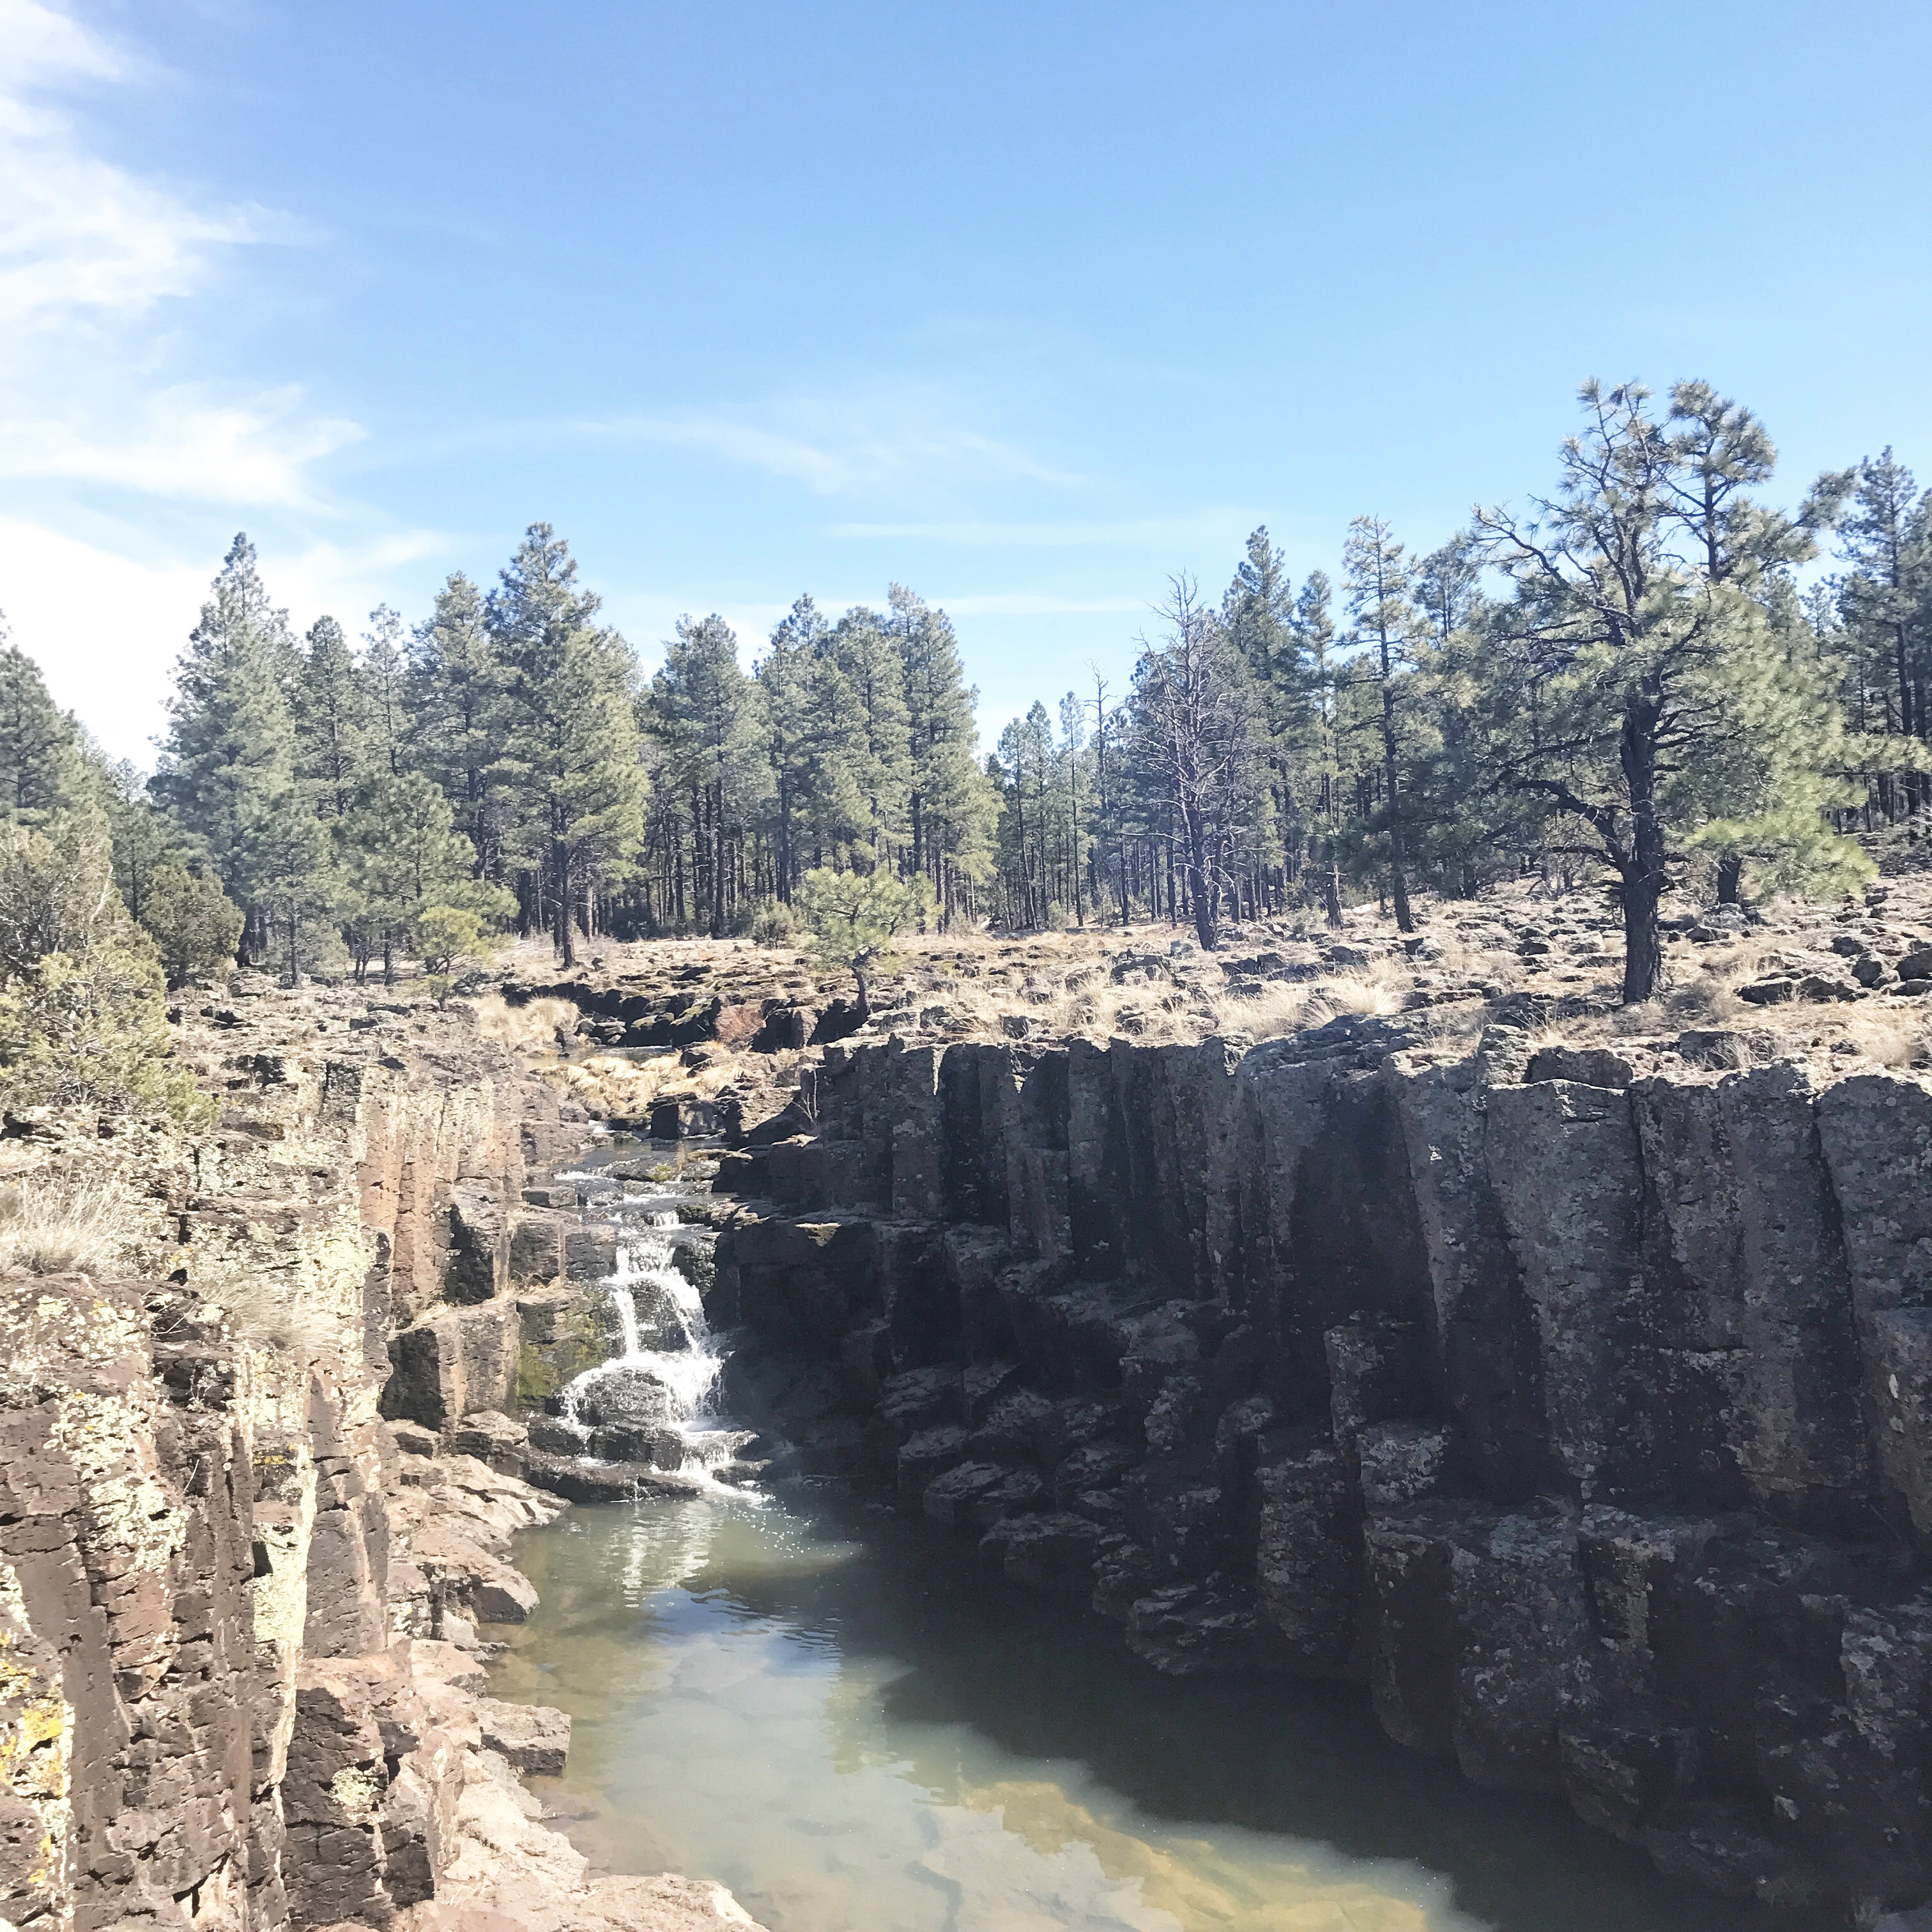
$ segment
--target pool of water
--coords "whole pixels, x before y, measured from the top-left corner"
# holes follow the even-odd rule
[[[492,1672],[496,1695],[565,1708],[575,1725],[567,1777],[532,1781],[560,1826],[605,1869],[698,1874],[724,1882],[772,1932],[1735,1932],[1796,1924],[1666,1885],[1636,1855],[1582,1828],[1554,1800],[1480,1792],[1382,1738],[1358,1691],[1265,1680],[1169,1682],[1127,1656],[1110,1624],[1012,1589],[940,1532],[833,1489],[798,1486],[758,1505],[709,1498],[582,1508],[520,1540],[518,1556],[543,1599]]]

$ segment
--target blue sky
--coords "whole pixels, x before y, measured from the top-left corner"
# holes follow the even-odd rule
[[[1052,701],[1098,662],[1119,682],[1168,572],[1187,568],[1218,592],[1255,524],[1266,522],[1300,569],[1333,566],[1349,517],[1378,511],[1421,548],[1442,541],[1477,500],[1517,497],[1546,483],[1580,378],[1703,375],[1759,410],[1784,452],[1784,492],[1890,442],[1932,482],[1932,9],[1892,4],[1435,5],[638,4],[470,1],[0,0],[0,608],[67,702],[118,752],[146,759],[175,652],[231,534],[246,527],[298,625],[330,610],[356,631],[384,598],[416,620],[452,569],[490,581],[527,521],[554,523],[647,665],[680,611],[722,610],[751,653],[801,590],[835,610],[905,581],[954,614],[988,736],[1036,694]]]

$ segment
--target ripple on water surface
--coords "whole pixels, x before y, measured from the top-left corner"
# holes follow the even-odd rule
[[[1358,1693],[1267,1682],[1168,1683],[1124,1655],[1109,1625],[1010,1590],[922,1525],[824,1492],[798,1492],[758,1509],[704,1499],[582,1509],[520,1541],[518,1556],[544,1600],[494,1673],[496,1694],[562,1707],[574,1720],[568,1777],[532,1781],[579,1845],[609,1869],[684,1871],[724,1882],[772,1932],[1718,1932],[1796,1925],[1666,1887],[1634,1855],[1586,1832],[1551,1801],[1479,1792],[1381,1738]]]

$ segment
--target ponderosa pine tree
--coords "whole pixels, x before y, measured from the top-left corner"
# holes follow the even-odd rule
[[[328,832],[292,782],[254,810],[240,840],[239,862],[250,885],[250,909],[262,921],[266,956],[280,967],[284,984],[298,986],[304,971],[328,964],[332,950],[340,957],[334,928],[346,898],[336,854]]]
[[[1259,526],[1248,538],[1246,554],[1222,601],[1222,623],[1264,698],[1274,814],[1286,852],[1298,863],[1307,844],[1310,819],[1308,783],[1318,764],[1315,694],[1297,622],[1295,589],[1285,560],[1264,526]]]
[[[406,766],[405,741],[409,726],[407,668],[404,652],[405,631],[400,614],[383,603],[371,611],[358,666],[367,720],[367,766],[372,770],[386,770],[391,776],[400,776]]]
[[[1168,626],[1163,643],[1144,648],[1135,672],[1134,716],[1137,761],[1154,794],[1172,814],[1196,934],[1204,950],[1219,946],[1222,895],[1237,880],[1238,854],[1266,814],[1264,750],[1266,711],[1247,664],[1212,611],[1202,602],[1192,580],[1184,575],[1171,580],[1170,596],[1160,611]]]
[[[1494,724],[1487,757],[1494,784],[1538,797],[1580,842],[1572,849],[1608,864],[1618,876],[1625,931],[1624,1000],[1640,1003],[1657,991],[1663,966],[1658,910],[1676,850],[1702,826],[1721,821],[1726,837],[1742,846],[1762,832],[1773,842],[1782,796],[1758,797],[1748,820],[1730,820],[1723,772],[1776,769],[1785,746],[1813,746],[1829,736],[1816,684],[1775,634],[1760,597],[1764,574],[1790,554],[1796,526],[1780,518],[1739,518],[1734,496],[1725,499],[1726,530],[1744,535],[1724,576],[1712,575],[1712,546],[1731,539],[1710,529],[1700,492],[1676,488],[1696,476],[1696,460],[1648,411],[1648,392],[1635,383],[1605,390],[1592,381],[1581,391],[1586,428],[1562,446],[1560,488],[1525,518],[1502,508],[1479,511],[1476,526],[1486,557],[1510,580],[1514,598],[1496,614],[1481,666]]]
[[[449,799],[430,778],[417,772],[396,776],[380,769],[365,776],[340,829],[339,851],[349,910],[345,934],[359,980],[374,958],[382,958],[385,982],[393,982],[398,958],[416,949],[417,922],[428,908],[438,905],[468,910],[487,924],[503,925],[514,911],[514,900],[506,890],[475,879],[475,854],[469,840],[458,827]]]
[[[292,709],[296,738],[297,777],[320,818],[338,820],[344,815],[368,758],[371,722],[368,693],[346,634],[335,619],[326,615],[316,621],[307,634],[302,668]]]
[[[1409,670],[1420,626],[1413,598],[1414,568],[1384,519],[1364,516],[1351,522],[1343,552],[1343,568],[1357,654],[1350,667],[1351,682],[1372,687],[1382,788],[1378,830],[1385,848],[1386,871],[1397,928],[1406,934],[1415,929],[1408,894],[1404,832],[1402,725],[1399,716],[1404,674]]]
[[[0,818],[16,825],[38,828],[80,806],[91,790],[76,725],[53,701],[37,664],[19,648],[8,643],[4,614],[0,614]]]
[[[578,585],[576,562],[548,524],[532,524],[488,605],[492,644],[508,675],[508,721],[500,772],[514,812],[513,846],[531,867],[537,890],[526,898],[526,914],[541,906],[564,964],[575,964],[574,924],[580,898],[599,874],[629,855],[641,838],[644,783],[633,702],[634,664],[620,636],[593,623],[600,601]]]
[[[885,862],[890,852],[907,837],[913,761],[903,660],[886,620],[865,607],[854,607],[836,626],[828,644],[853,707],[848,780],[865,802],[865,832],[874,865]]]
[[[1852,567],[1838,593],[1849,642],[1862,666],[1866,684],[1880,696],[1880,716],[1867,725],[1932,743],[1932,710],[1928,702],[1928,670],[1932,670],[1932,493],[1922,498],[1912,472],[1898,460],[1888,446],[1877,458],[1868,458],[1851,470],[1822,480],[1819,494],[1831,496],[1841,558]],[[1905,771],[1882,788],[1889,810],[1920,811],[1932,797],[1932,788],[1922,772]]]
[[[762,697],[766,758],[770,771],[770,824],[773,846],[775,896],[788,904],[802,870],[799,845],[802,802],[810,790],[812,769],[809,693],[812,668],[824,646],[828,628],[810,596],[801,596],[774,630],[754,674]]]
[[[298,677],[300,661],[283,611],[272,606],[259,573],[254,545],[241,533],[232,545],[176,670],[176,692],[170,704],[170,730],[153,789],[176,820],[207,854],[230,894],[254,922],[257,942],[265,938],[258,879],[251,870],[259,829],[272,802],[291,790],[296,782],[296,738],[287,689]]]
[[[432,616],[417,630],[409,647],[409,740],[412,762],[438,784],[454,806],[459,827],[472,844],[478,878],[500,884],[506,877],[504,826],[508,804],[503,772],[509,716],[508,676],[490,634],[484,598],[466,576],[456,572],[437,593]]]
[[[894,583],[889,587],[890,621],[900,650],[909,740],[908,805],[910,839],[910,870],[932,880],[944,922],[956,903],[957,880],[984,876],[988,830],[994,810],[976,757],[976,692],[967,685],[951,620],[904,586]]]
[[[728,855],[758,816],[764,800],[761,688],[739,665],[736,636],[722,616],[714,614],[702,620],[681,617],[650,690],[650,716],[668,747],[669,775],[681,793],[694,799],[712,935],[723,936],[732,893]]]

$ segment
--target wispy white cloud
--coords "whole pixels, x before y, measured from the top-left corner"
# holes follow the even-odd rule
[[[0,324],[57,327],[76,314],[139,315],[163,298],[187,293],[200,284],[212,251],[220,245],[260,238],[276,225],[261,209],[208,207],[160,183],[142,178],[93,153],[74,120],[46,97],[80,84],[128,82],[140,77],[140,65],[128,52],[42,0],[0,0]]]
[[[152,76],[141,57],[44,0],[0,0],[0,323],[8,346],[0,361],[0,480],[101,487],[173,501],[316,507],[312,466],[361,434],[357,425],[311,410],[298,390],[171,382],[154,373],[153,313],[158,304],[206,292],[224,254],[240,244],[292,238],[296,224],[265,209],[222,206],[104,158],[68,104],[77,91],[135,86]]]
[[[355,423],[310,413],[296,388],[254,392],[238,399],[224,398],[202,385],[177,385],[133,397],[110,412],[86,412],[70,392],[64,416],[0,407],[0,479],[52,479],[100,485],[166,500],[258,507],[319,507],[310,471],[316,460],[360,439],[364,433]]]
[[[1076,488],[1084,479],[1045,461],[1017,443],[975,424],[980,406],[940,386],[898,379],[884,379],[844,389],[704,410],[580,419],[569,426],[580,434],[701,451],[726,461],[794,481],[822,495],[837,495],[914,482],[945,485],[974,480],[1028,481],[1054,488]]]

